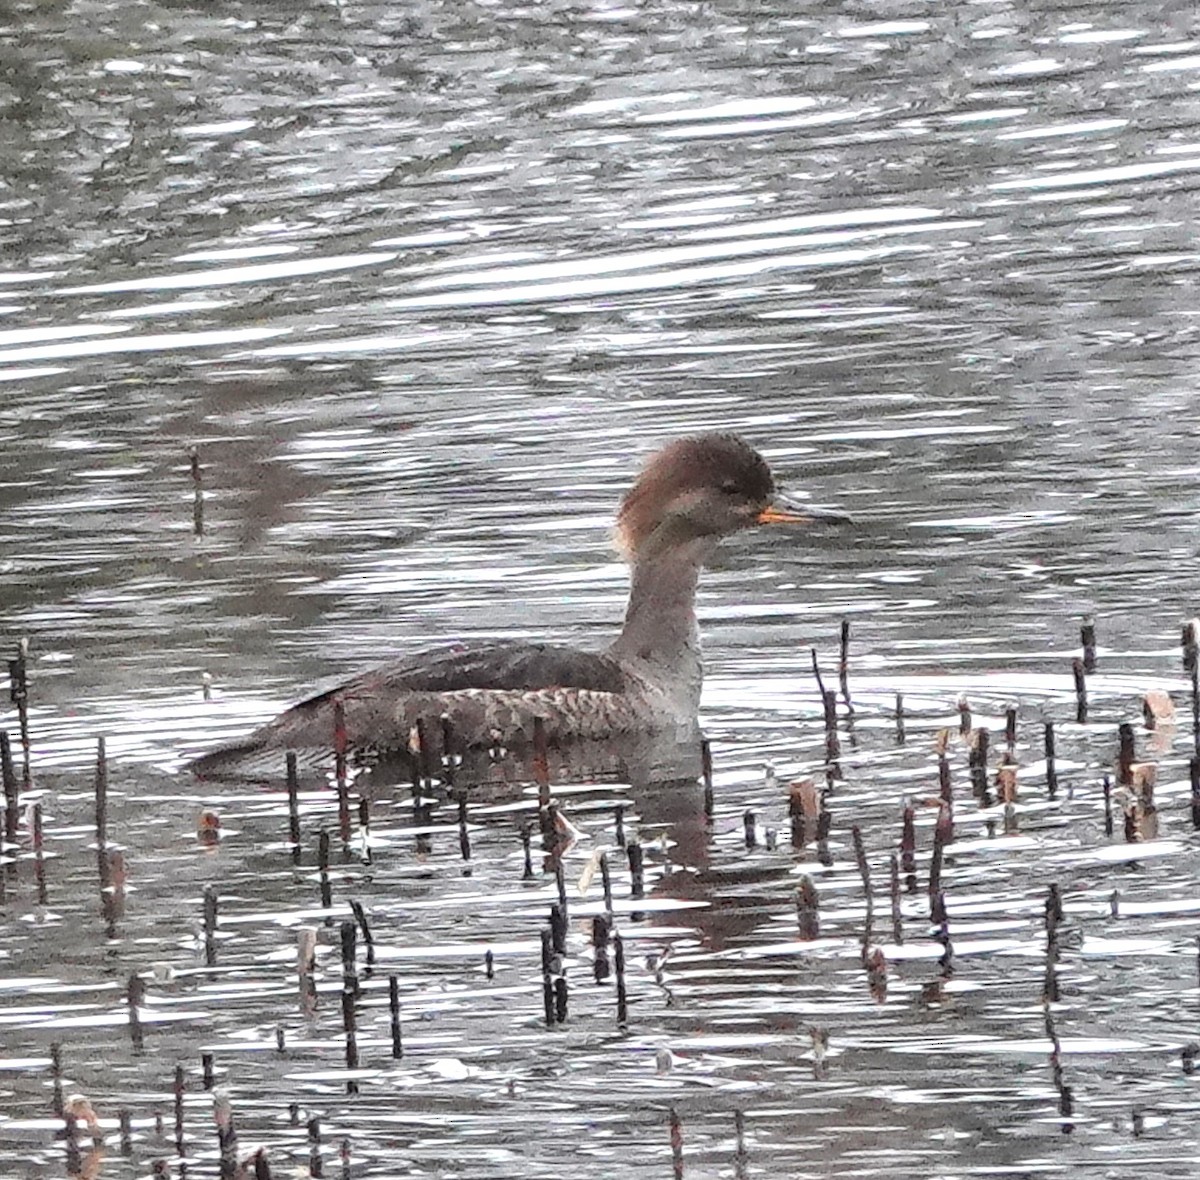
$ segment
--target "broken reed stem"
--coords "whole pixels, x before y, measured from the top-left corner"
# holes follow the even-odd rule
[[[757,822],[755,814],[753,810],[746,810],[743,815],[744,845],[747,850],[755,848],[757,843]]]
[[[17,708],[19,733],[23,757],[23,778],[27,787],[30,783],[31,773],[31,753],[28,717],[28,701],[29,691],[27,669],[29,642],[27,638],[23,638],[18,641],[15,657],[8,661],[10,684],[10,702]]]
[[[1056,767],[1056,751],[1054,726],[1053,722],[1046,722],[1044,728],[1044,733],[1047,795],[1050,799],[1054,799],[1057,793],[1058,785]]]
[[[286,757],[286,786],[288,798],[289,833],[293,862],[299,863],[301,852],[301,832],[298,795],[299,791],[297,760],[296,752],[287,752]]]
[[[17,843],[19,824],[19,788],[12,757],[10,739],[7,731],[0,731],[0,774],[2,774],[5,803],[4,842],[12,846]]]
[[[851,700],[848,684],[848,664],[850,633],[850,620],[842,619],[840,630],[839,667],[839,685],[848,714],[854,715],[854,710]]]
[[[139,1009],[144,1000],[145,992],[145,983],[136,972],[129,976],[126,995],[129,1028],[133,1052],[138,1055],[143,1051],[144,1039]]]
[[[1131,786],[1133,781],[1133,765],[1136,758],[1134,732],[1131,723],[1120,723],[1118,730],[1117,781],[1120,786]]]
[[[327,829],[321,828],[318,834],[318,867],[321,904],[323,908],[328,909],[332,907],[332,893],[329,869],[330,845],[330,836]]]
[[[52,1042],[50,1046],[51,1075],[52,1079],[52,1112],[57,1119],[62,1119],[64,1115],[62,1076],[61,1046],[59,1042]]]
[[[553,903],[550,908],[549,921],[549,927],[553,952],[557,955],[565,955],[567,948],[567,936],[568,926],[565,913],[558,903]]]
[[[711,745],[707,738],[701,738],[701,763],[704,792],[704,813],[707,821],[711,824],[714,812],[713,767]]]
[[[472,853],[470,838],[467,821],[467,799],[465,793],[459,797],[457,806],[460,854],[463,862],[470,862]]]
[[[991,806],[987,775],[989,759],[990,733],[988,729],[981,727],[974,731],[974,742],[969,755],[969,767],[973,792],[981,807]]]
[[[193,445],[188,448],[189,465],[193,490],[193,536],[198,539],[204,536],[204,501],[203,476],[198,446]]]
[[[873,920],[873,900],[869,865],[860,828],[856,825],[852,825],[851,834],[855,858],[862,882],[865,900],[865,911],[862,950],[864,964],[866,961],[872,936]]]
[[[334,729],[335,780],[338,808],[339,834],[344,846],[348,844],[351,838],[351,825],[348,792],[347,767],[347,756],[348,740],[344,704],[340,697],[335,697],[333,703]]]
[[[1060,953],[1058,937],[1058,927],[1063,918],[1063,911],[1059,886],[1055,883],[1050,883],[1045,903],[1045,926],[1047,941],[1045,975],[1043,994],[1044,1002],[1051,1003],[1058,1002],[1060,997],[1057,970]]]
[[[684,1173],[683,1144],[681,1123],[676,1109],[672,1105],[668,1112],[669,1131],[673,1165],[673,1174],[676,1180],[682,1180]]]
[[[392,1057],[397,1060],[401,1059],[403,1055],[401,1028],[398,976],[390,975],[388,979],[389,995],[389,1010]]]
[[[174,1137],[176,1154],[181,1157],[185,1154],[184,1110],[185,1080],[185,1071],[183,1065],[177,1064],[174,1071],[173,1090]]]
[[[547,1027],[552,1027],[555,1023],[555,1010],[553,980],[553,963],[554,957],[552,932],[543,928],[540,932],[543,987],[543,1010],[544,1020]]]
[[[308,1120],[307,1127],[309,1146],[309,1173],[313,1180],[320,1180],[323,1176],[323,1161],[321,1153],[321,1138],[320,1121],[318,1117],[313,1117]]]
[[[539,818],[540,830],[545,843],[552,846],[556,837],[550,807],[551,800],[548,746],[544,722],[541,717],[535,717],[533,724],[533,771],[536,784],[538,788]]]
[[[1094,619],[1090,616],[1085,616],[1081,623],[1080,634],[1080,639],[1082,650],[1082,662],[1085,673],[1090,675],[1096,671],[1096,631]]]
[[[205,957],[206,966],[211,967],[215,966],[216,960],[216,953],[215,936],[218,918],[218,895],[216,889],[212,886],[206,886],[203,895],[203,922]]]
[[[1081,659],[1075,658],[1072,662],[1072,668],[1076,697],[1076,721],[1080,724],[1086,723],[1088,716],[1088,704],[1085,667]]]
[[[889,879],[893,941],[898,945],[903,943],[900,867],[899,858],[896,853],[889,853]]]
[[[357,926],[354,920],[340,922],[339,932],[343,974],[343,991],[356,998],[360,991],[356,962],[357,946]]]
[[[900,845],[900,866],[905,878],[905,891],[914,894],[917,890],[915,847],[915,814],[913,806],[906,800],[903,807],[902,820],[902,831]]]
[[[810,648],[812,670],[817,684],[819,694],[824,707],[826,692],[819,665],[816,648]]]
[[[617,1020],[618,1026],[623,1027],[628,1023],[627,996],[625,977],[625,960],[623,940],[619,933],[614,932],[612,936],[612,943],[614,955],[614,968],[616,976],[617,1004]]]
[[[1052,1012],[1049,1005],[1044,1005],[1044,1021],[1047,1036],[1051,1044],[1050,1062],[1053,1082],[1059,1097],[1059,1113],[1065,1119],[1070,1118],[1073,1113],[1073,1101],[1071,1089],[1065,1084],[1061,1060],[1061,1045],[1057,1034]],[[1067,1133],[1073,1129],[1071,1123],[1064,1123],[1062,1130]]]
[[[373,935],[369,925],[366,912],[361,902],[352,899],[350,905],[366,948],[365,960],[368,966],[373,966],[375,962],[375,945]]]
[[[798,936],[801,941],[812,941],[819,937],[820,928],[818,895],[812,878],[807,875],[802,875],[798,884],[797,895]]]
[[[347,1071],[356,1071],[359,1067],[355,1002],[354,994],[344,989],[341,995],[341,1003],[345,1044],[345,1059]],[[359,1091],[357,1079],[351,1077],[346,1079],[346,1093],[356,1095]]]
[[[523,850],[523,867],[522,880],[532,880],[534,876],[531,847],[531,830],[529,824],[523,824],[520,830]]]
[[[108,773],[106,753],[106,739],[102,736],[97,739],[95,782],[95,827],[98,848],[103,851],[107,843],[107,803]]]
[[[904,705],[903,694],[897,693],[895,697],[895,726],[896,744],[903,745],[906,740]]]
[[[47,894],[45,870],[44,845],[43,812],[41,801],[34,803],[32,810],[32,842],[34,854],[34,870],[38,904],[44,906],[47,902]]]
[[[1200,754],[1200,620],[1192,619],[1184,624],[1182,632],[1182,652],[1183,668],[1190,678],[1192,704],[1193,742]]]
[[[644,870],[643,851],[640,843],[633,841],[628,844],[626,848],[631,881],[630,897],[635,900],[644,898]]]
[[[946,838],[946,827],[943,821],[944,807],[941,807],[935,828],[928,886],[928,892],[932,922],[944,921],[944,909],[939,913],[939,905],[942,901],[941,884]]]

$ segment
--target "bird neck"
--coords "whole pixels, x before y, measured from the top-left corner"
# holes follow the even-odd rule
[[[636,555],[632,567],[630,596],[623,628],[610,650],[618,659],[630,659],[643,665],[650,676],[686,693],[694,708],[698,703],[702,673],[700,642],[694,604],[699,573],[714,544],[710,538],[691,538],[681,544],[666,546],[648,546]]]

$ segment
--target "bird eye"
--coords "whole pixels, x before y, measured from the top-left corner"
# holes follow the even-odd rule
[[[740,494],[741,489],[738,483],[732,480],[726,480],[720,484],[720,490],[724,495],[734,496]]]

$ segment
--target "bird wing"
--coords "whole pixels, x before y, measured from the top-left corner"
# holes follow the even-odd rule
[[[329,762],[338,739],[335,730],[340,705],[347,752],[408,750],[417,721],[425,721],[440,748],[444,723],[450,742],[465,747],[530,739],[524,728],[541,715],[553,741],[556,725],[569,718],[572,736],[604,737],[633,723],[626,697],[630,677],[612,657],[554,644],[504,642],[462,645],[383,664],[305,697],[243,739],[215,749],[190,763],[191,770],[203,777],[258,775],[268,766],[278,776],[283,760],[277,753],[294,750],[303,766]]]

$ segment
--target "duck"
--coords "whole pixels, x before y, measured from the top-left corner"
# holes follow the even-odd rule
[[[429,754],[443,760],[468,751],[528,749],[535,741],[563,749],[574,743],[650,742],[658,749],[698,752],[703,665],[695,601],[700,572],[723,539],[755,526],[805,525],[820,521],[847,522],[843,514],[815,508],[780,491],[767,461],[744,437],[733,433],[710,432],[677,438],[652,454],[618,506],[614,530],[615,545],[630,566],[630,591],[622,627],[607,648],[595,652],[557,643],[494,640],[455,644],[384,663],[304,697],[243,738],[204,753],[188,765],[198,778],[257,777],[267,768],[279,776],[289,751],[303,768],[329,767],[337,754],[367,766],[391,756],[411,758],[419,736]]]

